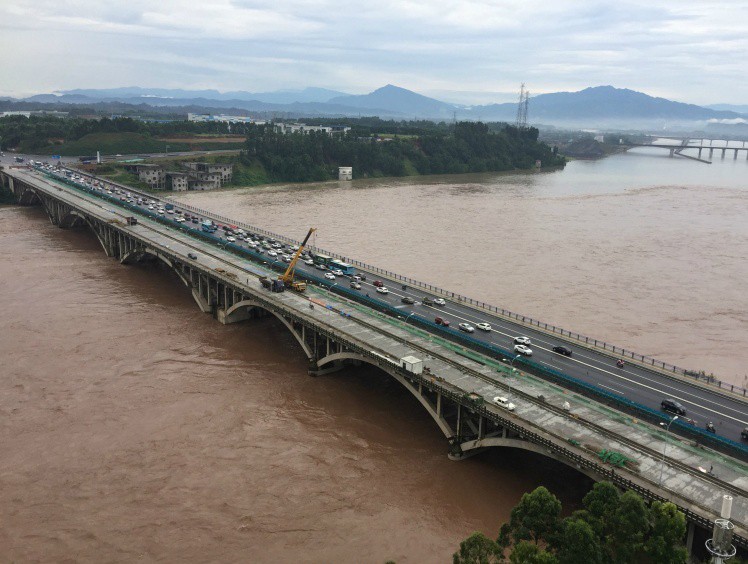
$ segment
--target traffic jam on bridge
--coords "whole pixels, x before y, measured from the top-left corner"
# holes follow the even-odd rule
[[[355,293],[368,303],[379,303],[397,312],[404,321],[425,321],[449,332],[450,337],[468,345],[478,344],[502,350],[499,360],[512,365],[520,365],[527,359],[652,409],[660,409],[672,417],[733,441],[748,441],[748,415],[743,401],[682,379],[666,377],[637,363],[623,361],[609,353],[575,343],[451,299],[429,293],[417,286],[411,286],[378,276],[320,252],[313,252],[298,244],[217,219],[206,212],[198,211],[72,169],[32,162],[36,170],[72,182],[89,191],[107,196],[142,212],[147,216],[156,216],[187,232],[212,236],[220,242],[245,249],[248,256],[276,270],[290,264],[299,277],[325,284],[330,290],[355,299]],[[190,253],[190,259],[199,260],[197,253]]]

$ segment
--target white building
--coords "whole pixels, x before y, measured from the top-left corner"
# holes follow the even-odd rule
[[[263,125],[267,122],[255,120],[248,116],[239,116],[219,114],[219,115],[204,114],[188,113],[188,121],[195,122],[211,122],[234,123],[253,123],[257,125]]]
[[[277,132],[286,134],[293,133],[307,133],[311,131],[322,132],[329,134],[327,135],[339,134],[343,134],[350,131],[350,127],[337,125],[331,126],[318,126],[295,123],[275,123],[274,126]]]
[[[339,167],[339,180],[347,181],[352,180],[352,167]]]

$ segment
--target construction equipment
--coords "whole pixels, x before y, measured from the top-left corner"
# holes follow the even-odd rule
[[[285,286],[291,288],[296,291],[301,292],[305,291],[307,286],[305,282],[298,281],[294,281],[294,272],[295,266],[307,243],[312,234],[317,230],[312,226],[290,262],[284,274],[277,279],[282,281]]]

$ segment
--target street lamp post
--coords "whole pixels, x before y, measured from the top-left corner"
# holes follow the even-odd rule
[[[663,447],[663,451],[661,463],[661,470],[658,485],[661,487],[663,475],[664,467],[665,456],[667,445],[667,439]],[[673,422],[679,418],[678,415],[674,415],[666,426],[666,434],[669,433],[670,426]],[[660,425],[664,425],[661,422]]]

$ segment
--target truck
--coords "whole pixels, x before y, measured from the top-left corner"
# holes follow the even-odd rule
[[[273,280],[267,277],[260,277],[260,282],[263,287],[273,292],[279,293],[285,291],[285,285],[283,281],[278,279]]]
[[[279,280],[287,287],[299,292],[303,292],[306,290],[307,286],[306,282],[294,280],[295,266],[307,243],[312,234],[317,230],[313,227],[309,229],[309,230],[305,238],[296,251],[289,264],[284,274],[279,277]]]
[[[423,361],[416,357],[410,355],[400,358],[400,366],[407,371],[416,374],[421,374],[423,371]]]
[[[127,225],[137,225],[138,223],[138,222],[137,218],[131,216],[126,218]]]
[[[217,227],[210,221],[206,221],[201,224],[201,228],[203,232],[212,233],[214,233],[217,229]]]

